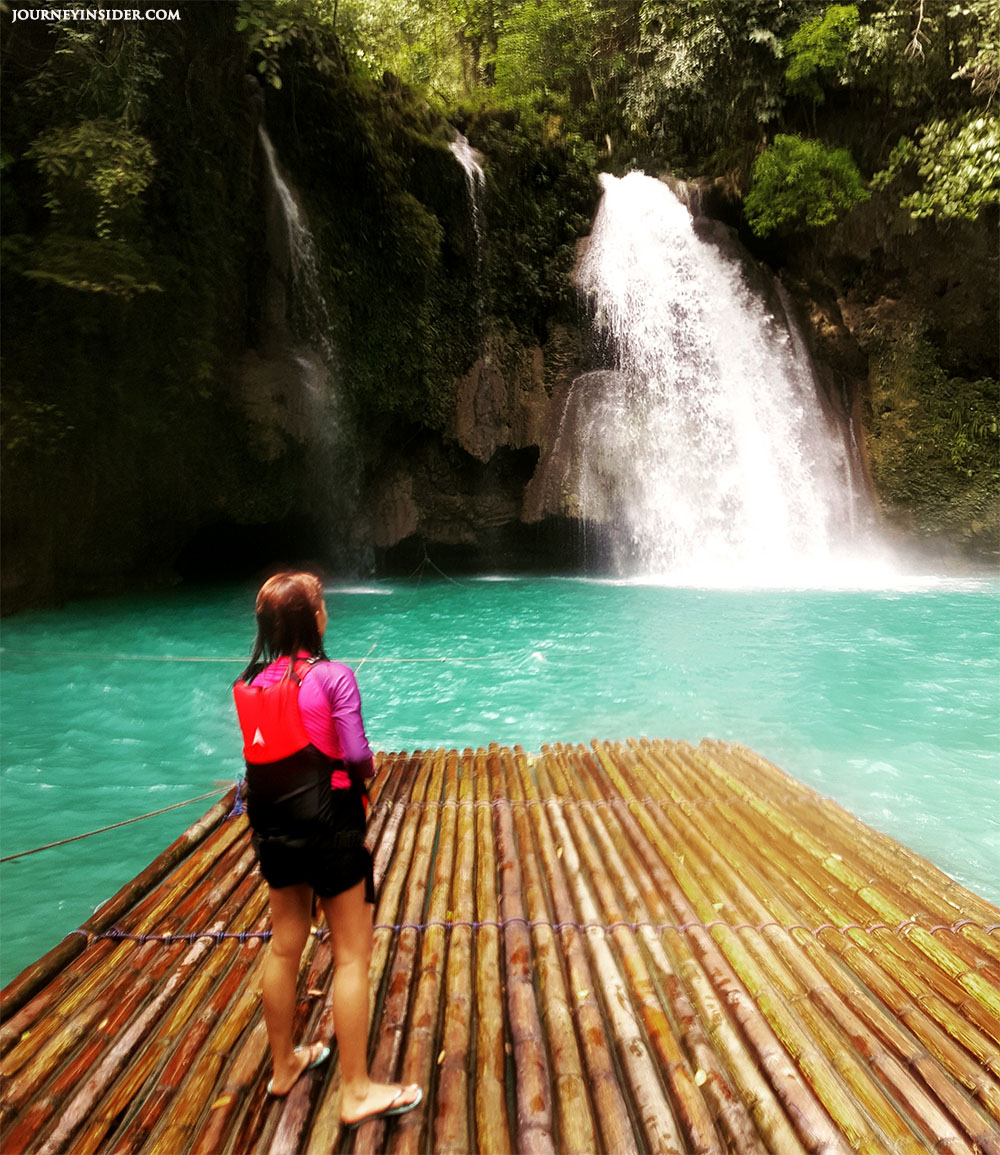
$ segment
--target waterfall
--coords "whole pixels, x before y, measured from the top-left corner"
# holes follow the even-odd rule
[[[456,139],[448,146],[464,170],[470,203],[473,228],[476,246],[477,272],[481,271],[482,255],[482,226],[481,221],[482,209],[481,204],[483,191],[485,187],[485,174],[482,165],[482,156],[478,151],[471,147],[467,139],[460,133],[456,133]]]
[[[845,428],[822,406],[805,343],[779,304],[777,317],[747,282],[740,262],[697,234],[689,211],[665,184],[638,172],[620,179],[603,175],[604,192],[590,241],[576,272],[577,287],[589,303],[604,367],[574,381],[553,451],[567,465],[563,477],[563,507],[588,523],[602,524],[610,535],[616,569],[698,584],[825,584],[841,563],[850,565],[863,545],[863,489],[856,484]]]
[[[283,252],[288,266],[286,273],[291,288],[290,317],[301,338],[316,347],[328,369],[333,370],[336,360],[331,340],[331,322],[328,308],[321,286],[318,251],[303,210],[280,168],[274,147],[265,128],[262,124],[258,131],[267,166],[268,176],[280,216],[283,233]]]
[[[320,254],[298,194],[281,166],[265,126],[259,126],[259,137],[265,162],[265,189],[267,220],[267,269],[259,346],[246,360],[242,375],[244,399],[251,417],[270,431],[266,435],[269,453],[281,452],[275,429],[304,448],[303,460],[309,474],[312,508],[302,512],[316,518],[340,563],[355,560],[355,530],[361,466],[349,414],[340,389],[340,365],[333,339],[331,316],[322,288]]]

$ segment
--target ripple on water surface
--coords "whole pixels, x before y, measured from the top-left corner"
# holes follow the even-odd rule
[[[652,583],[500,577],[464,581],[380,582],[328,586],[329,651],[358,667],[370,743],[383,751],[518,743],[533,751],[544,743],[646,735],[695,741],[709,736],[746,744],[991,899],[1000,902],[1000,816],[983,803],[1000,791],[1000,681],[996,584],[928,582],[909,590],[762,590],[754,592],[666,587]],[[5,855],[120,821],[223,787],[242,772],[229,688],[248,653],[253,631],[253,588],[236,587],[94,602],[14,618],[5,623],[3,662],[3,851]],[[3,982],[75,927],[207,808],[204,802],[3,865]]]

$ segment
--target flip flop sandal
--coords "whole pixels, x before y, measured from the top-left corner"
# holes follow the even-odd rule
[[[298,1081],[306,1072],[323,1064],[329,1059],[331,1052],[329,1046],[324,1046],[319,1056],[304,1067],[290,1088],[285,1092],[280,1094],[273,1092],[273,1079],[268,1082],[266,1090],[268,1095],[275,1098],[283,1099],[289,1094]],[[312,1049],[304,1047],[297,1047],[293,1050],[295,1054]]]
[[[347,1128],[355,1128],[365,1123],[375,1120],[403,1115],[417,1107],[422,1100],[423,1094],[420,1088],[416,1087],[416,1096],[410,1101],[397,1106],[392,1105],[407,1091],[416,1085],[407,1086],[401,1086],[399,1091],[385,1108],[367,1115],[355,1121],[342,1120],[342,1125]]]

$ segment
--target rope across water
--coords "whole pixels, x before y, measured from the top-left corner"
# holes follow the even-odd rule
[[[246,665],[246,657],[227,657],[152,655],[116,653],[90,653],[70,652],[60,653],[49,650],[41,650],[0,647],[0,654],[9,654],[21,656],[42,656],[64,660],[78,661],[83,660],[146,662],[163,663],[209,663]],[[349,665],[358,664],[358,668],[366,662],[386,664],[441,664],[448,663],[465,664],[498,661],[508,662],[516,660],[511,654],[493,654],[480,656],[464,657],[447,656],[390,658],[347,658],[335,659]]]
[[[188,799],[154,811],[73,836],[27,850],[4,856],[0,859],[0,863],[10,861],[49,849],[57,847],[162,814],[181,807],[212,798],[216,798],[225,793],[229,786],[224,790],[217,790]]]

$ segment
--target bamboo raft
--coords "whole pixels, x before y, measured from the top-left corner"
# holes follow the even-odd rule
[[[644,740],[546,748],[532,757],[518,747],[380,755],[368,827],[379,889],[371,983],[373,1077],[421,1083],[425,1102],[412,1114],[349,1131],[339,1126],[339,1067],[335,1060],[305,1075],[285,1101],[264,1094],[270,1071],[258,989],[268,923],[265,893],[233,791],[88,921],[2,991],[0,1150],[15,1153],[473,1152],[737,1152],[1000,1153],[1000,910],[743,747]],[[308,944],[300,976],[297,1029],[305,1040],[332,1036],[329,946],[321,927]]]

